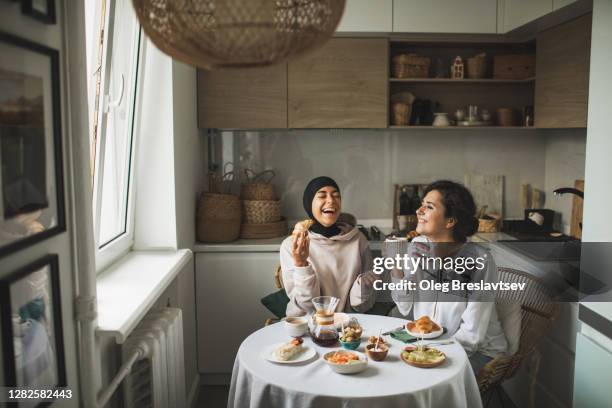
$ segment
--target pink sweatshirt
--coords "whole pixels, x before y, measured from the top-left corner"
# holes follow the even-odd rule
[[[319,296],[334,296],[340,299],[336,311],[352,312],[351,307],[359,312],[364,312],[371,308],[375,301],[375,292],[371,286],[362,288],[360,275],[366,273],[372,274],[372,259],[367,241],[357,228],[348,224],[338,223],[343,234],[329,238],[313,232],[308,232],[310,240],[308,265],[304,267],[296,267],[291,253],[292,241],[291,235],[283,241],[280,251],[280,259],[284,286],[290,300],[286,312],[287,316],[300,316],[313,311],[312,298]]]

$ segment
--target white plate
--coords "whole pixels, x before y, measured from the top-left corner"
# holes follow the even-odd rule
[[[407,325],[408,323],[412,323],[412,321],[408,321],[404,327],[407,333],[411,335],[420,339],[433,339],[441,336],[444,332],[443,327],[442,329],[441,325],[439,330],[424,334],[423,333],[413,332],[409,330],[408,331]]]
[[[305,362],[311,359],[317,355],[316,351],[313,347],[303,346],[306,350],[295,358],[287,361],[278,360],[275,354],[275,350],[287,343],[283,342],[271,346],[264,351],[262,355],[265,359],[271,362],[281,364],[295,364]]]

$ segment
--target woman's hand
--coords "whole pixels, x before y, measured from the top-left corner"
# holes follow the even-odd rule
[[[304,231],[293,234],[292,251],[292,256],[294,260],[295,265],[299,267],[304,267],[308,265],[307,259],[309,255],[309,237],[307,231]]]

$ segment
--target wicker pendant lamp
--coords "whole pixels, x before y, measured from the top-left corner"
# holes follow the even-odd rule
[[[333,35],[344,10],[345,0],[133,0],[136,14],[146,34],[158,48],[175,59],[204,68],[231,67],[250,67],[271,65],[322,45]]]

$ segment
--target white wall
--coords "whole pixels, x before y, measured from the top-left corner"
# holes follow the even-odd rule
[[[552,190],[560,186],[573,185],[574,179],[582,178],[584,166],[584,131],[571,130],[550,132],[538,131],[423,130],[419,131],[345,130],[308,130],[235,132],[235,150],[234,161],[256,169],[273,168],[277,173],[275,187],[283,202],[283,214],[290,218],[304,217],[301,201],[304,186],[313,176],[328,175],[336,179],[342,189],[344,209],[363,219],[392,218],[393,183],[427,183],[437,179],[446,178],[462,182],[468,173],[505,175],[504,198],[505,217],[510,218],[523,218],[523,213],[520,204],[520,185],[527,183],[545,192],[547,196],[546,206],[562,212],[564,219],[569,220],[572,205],[553,199]]]
[[[574,180],[584,180],[585,170],[586,130],[564,129],[566,130],[551,130],[546,132],[545,171],[545,186],[546,196],[545,207],[552,209],[562,214],[562,223],[561,228],[565,233],[569,234],[572,207],[573,195],[564,195],[557,197],[553,196],[552,191],[561,187],[574,187]]]
[[[76,238],[73,214],[74,208],[72,200],[74,194],[87,196],[88,191],[74,191],[72,187],[74,166],[71,160],[71,149],[73,145],[69,136],[79,129],[73,129],[70,114],[78,114],[80,110],[69,105],[68,99],[69,95],[68,80],[72,78],[68,71],[67,56],[66,39],[64,35],[65,23],[64,4],[62,0],[56,1],[57,24],[48,25],[21,14],[21,3],[0,1],[0,26],[4,32],[60,50],[60,79],[62,136],[67,231],[0,259],[0,278],[5,278],[17,269],[47,254],[58,254],[59,260],[61,302],[64,344],[68,386],[72,389],[75,398],[61,402],[61,406],[76,408],[79,404],[80,394],[78,374],[76,324],[73,318],[75,314],[74,305],[75,294],[76,264],[74,246]],[[4,370],[0,370],[0,384],[4,383]],[[4,368],[4,363],[0,352],[0,361]]]

